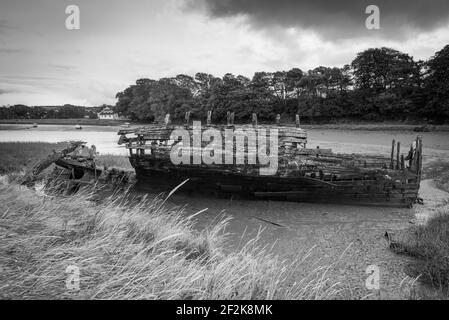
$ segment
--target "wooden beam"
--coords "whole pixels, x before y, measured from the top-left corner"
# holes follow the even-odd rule
[[[395,145],[395,141],[393,138],[392,143],[391,155],[390,160],[390,169],[393,169],[394,167],[394,155]]]

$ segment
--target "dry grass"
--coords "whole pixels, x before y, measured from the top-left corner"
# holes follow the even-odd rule
[[[442,213],[429,219],[426,224],[414,227],[407,236],[398,243],[396,251],[418,258],[410,265],[409,270],[413,277],[418,277],[424,283],[429,285],[446,297],[449,297],[449,214]]]
[[[242,248],[226,255],[223,250],[226,242],[225,220],[198,234],[192,229],[193,218],[182,216],[182,209],[166,209],[163,199],[134,199],[114,195],[97,204],[89,200],[89,194],[79,194],[66,198],[44,196],[13,184],[0,183],[0,299],[55,299],[74,298],[97,299],[332,299],[337,295],[336,286],[330,284],[326,274],[328,268],[318,268],[308,276],[290,284],[288,279],[304,261],[299,260],[289,264],[280,261],[265,248],[258,247],[256,240],[251,241]],[[80,271],[80,291],[72,291],[66,288],[67,266],[77,266]]]

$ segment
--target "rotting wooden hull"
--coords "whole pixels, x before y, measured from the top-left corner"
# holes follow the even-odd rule
[[[234,126],[232,113],[228,113],[227,125],[211,125],[211,113],[208,112],[207,125],[203,127],[189,124],[189,113],[186,114],[186,122],[184,126],[175,126],[170,124],[168,114],[165,120],[165,125],[157,125],[133,129],[119,130],[119,144],[125,144],[130,154],[130,161],[135,170],[139,185],[149,184],[154,187],[160,186],[167,190],[174,188],[187,179],[187,183],[183,184],[181,190],[203,190],[215,193],[237,194],[247,198],[295,201],[406,207],[411,207],[418,197],[422,163],[422,141],[419,136],[402,154],[399,142],[392,141],[391,156],[352,154],[335,154],[329,149],[307,149],[307,133],[299,127],[299,115],[296,116],[296,127],[277,125],[258,125],[257,116],[253,114],[252,125]],[[254,158],[256,154],[254,139],[252,141],[253,147],[250,152],[250,143],[238,136],[243,132],[247,135],[252,130],[264,138],[274,133],[273,147],[278,150],[271,150],[272,144],[270,139],[270,157],[275,151],[276,167],[272,175],[262,175],[260,170],[267,167],[249,160],[249,156]],[[210,141],[209,135],[204,139],[200,138],[210,129],[214,129],[217,134],[217,148],[212,151],[220,161],[207,164],[203,160],[195,163],[193,156],[203,155]],[[173,164],[171,157],[179,155],[181,149],[186,152],[186,158]],[[237,153],[243,152],[246,164],[237,160]],[[181,141],[178,129],[182,130]],[[127,138],[128,134],[135,135]]]
[[[366,179],[348,179],[329,181],[322,180],[301,174],[294,176],[259,176],[230,173],[218,170],[208,170],[192,166],[174,166],[167,162],[162,162],[147,156],[139,156],[135,155],[130,157],[130,161],[136,171],[137,181],[141,187],[149,184],[165,190],[171,190],[187,179],[190,180],[179,189],[190,192],[195,191],[206,192],[223,195],[238,195],[244,198],[253,199],[278,200],[300,202],[311,202],[366,205],[403,207],[411,207],[418,197],[419,183],[416,179],[407,179],[407,173],[401,171],[394,176],[390,176],[386,173],[392,174],[391,170],[385,170],[385,176],[379,173]]]

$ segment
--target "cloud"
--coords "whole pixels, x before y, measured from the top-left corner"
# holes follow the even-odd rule
[[[279,0],[275,1],[269,0],[204,0],[198,1],[186,0],[184,7],[192,10],[204,10],[211,18],[224,18],[238,16],[243,16],[254,29],[263,30],[279,27],[286,29],[293,28],[306,29],[316,31],[325,39],[347,39],[357,37],[379,37],[393,39],[409,38],[417,32],[427,32],[447,24],[449,20],[449,1],[445,0],[388,0],[341,0],[337,1],[321,0]],[[365,26],[365,21],[368,16],[365,12],[367,5],[377,5],[380,9],[380,30],[368,30]]]

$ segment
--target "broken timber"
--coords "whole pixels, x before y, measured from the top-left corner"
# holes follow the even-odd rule
[[[174,187],[186,179],[190,179],[181,189],[188,190],[206,189],[232,194],[236,193],[251,198],[312,202],[325,202],[370,205],[380,205],[410,207],[417,199],[421,175],[422,161],[422,141],[419,135],[408,151],[405,158],[401,152],[400,143],[393,140],[391,155],[338,154],[329,149],[307,149],[307,133],[300,128],[300,118],[297,114],[294,126],[282,125],[278,114],[274,125],[259,124],[256,113],[252,115],[251,124],[234,126],[234,113],[227,112],[227,125],[215,125],[211,123],[211,112],[208,111],[206,125],[196,130],[189,122],[191,117],[190,111],[186,115],[184,124],[178,126],[171,124],[169,114],[165,118],[165,123],[161,125],[154,125],[133,129],[123,129],[119,131],[119,144],[124,144],[129,151],[129,159],[136,172],[137,178],[140,183]],[[221,134],[222,147],[219,156],[223,159],[236,159],[235,151],[239,148],[226,134],[226,130],[264,130],[277,129],[277,154],[278,164],[277,171],[272,175],[261,175],[259,169],[264,166],[260,163],[249,163],[248,159],[255,156],[257,148],[244,140],[245,162],[228,164],[224,161],[210,164],[189,162],[174,165],[170,157],[173,146],[180,144],[177,137],[171,135],[176,128],[188,131],[191,140],[197,130],[202,134],[210,128],[217,129]],[[183,149],[188,151],[191,160],[194,152],[201,152],[211,141],[201,141],[199,146],[191,141]]]

